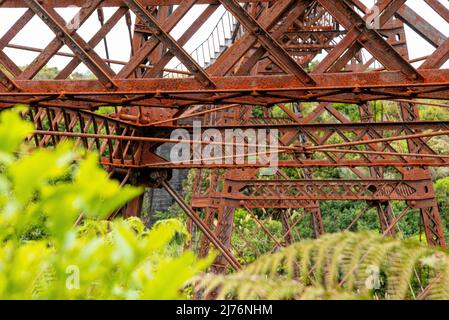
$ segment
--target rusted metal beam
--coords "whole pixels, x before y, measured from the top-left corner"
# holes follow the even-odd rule
[[[214,4],[208,6],[201,14],[184,33],[177,41],[180,46],[184,46],[191,38],[203,25],[218,8],[220,5]],[[150,78],[155,77],[159,74],[175,55],[171,51],[167,51],[156,64],[145,73],[144,77]]]
[[[27,9],[23,15],[15,22],[1,38],[0,41],[0,50],[3,50],[6,46],[31,20],[34,16],[35,14],[32,9]]]
[[[376,180],[267,180],[232,180],[228,179],[227,182],[235,192],[229,192],[224,196],[236,201],[248,199],[267,200],[335,200],[402,200],[413,201],[433,199],[433,193],[424,191],[428,180],[384,180],[380,179]]]
[[[299,1],[296,6],[292,8],[292,9],[285,18],[285,22],[278,28],[272,32],[272,37],[279,41],[281,37],[286,34],[289,29],[298,19],[304,13],[306,8],[311,4],[305,1]],[[236,73],[236,75],[244,75],[249,74],[251,69],[263,56],[267,52],[265,48],[262,46],[255,50],[247,59],[245,63],[240,67]]]
[[[84,0],[42,0],[42,3],[47,6],[58,8],[62,8],[70,6],[82,7],[87,2]],[[141,0],[142,5],[147,6],[169,6],[180,5],[184,0]],[[7,8],[26,8],[28,7],[25,0],[4,0],[0,5],[0,7]],[[124,4],[122,0],[103,0],[102,7],[118,7]],[[247,3],[268,2],[272,0],[239,0],[238,3]],[[198,4],[216,4],[218,0],[198,0]]]
[[[359,15],[344,1],[340,1],[318,0],[321,5],[331,14],[348,30],[350,30],[354,27],[358,28],[363,33],[363,37],[360,41],[360,44],[365,48],[381,63],[389,70],[401,70],[410,80],[422,80],[421,74],[407,61],[396,51],[388,43],[381,35],[374,30],[367,27],[365,20]]]
[[[304,83],[308,85],[312,85],[316,83],[312,78],[287,52],[270,34],[265,28],[261,25],[234,0],[219,0],[227,10],[231,12],[240,22],[243,26],[257,37],[257,38],[266,49],[275,61],[286,71],[294,75]]]
[[[64,20],[51,8],[45,8],[36,0],[24,0],[27,4],[49,27],[58,37],[62,43],[65,43],[98,78],[102,85],[103,85],[110,90],[116,88],[116,85],[110,75],[112,71],[108,72],[109,68],[94,52],[94,51],[81,37],[77,36],[75,31],[69,32],[64,26]]]
[[[146,10],[138,1],[134,0],[123,0],[128,6],[147,27],[154,30],[154,34],[185,66],[205,87],[215,87],[213,80],[209,76],[197,62],[174,40],[172,36],[163,29],[159,24]]]
[[[42,80],[17,80],[17,84],[23,88],[23,93],[19,95],[6,92],[0,89],[0,97],[10,96],[20,102],[20,97],[48,95],[58,95],[62,92],[66,93],[66,98],[76,101],[78,96],[107,96],[152,95],[163,99],[165,94],[167,100],[177,101],[192,100],[191,104],[198,104],[207,100],[195,100],[195,96],[203,96],[211,102],[216,102],[216,98],[210,95],[220,93],[227,94],[238,93],[248,101],[259,99],[266,99],[267,104],[299,100],[312,101],[329,101],[342,102],[378,100],[399,99],[404,98],[449,99],[447,88],[449,84],[449,70],[422,70],[423,82],[409,81],[400,71],[393,71],[374,73],[346,73],[318,74],[314,75],[317,86],[306,86],[294,76],[287,75],[283,76],[222,77],[214,77],[210,79],[217,85],[215,89],[208,89],[193,79],[160,79],[130,80],[114,79],[117,89],[112,92],[97,81],[89,80],[67,80],[58,82]],[[327,93],[325,97],[311,98],[310,91],[318,93]],[[231,99],[222,98],[220,103],[227,104]],[[259,101],[249,104],[257,104],[264,103]],[[257,98],[253,95],[257,92]]]
[[[443,43],[446,39],[446,36],[442,33],[430,23],[423,18],[410,8],[405,5],[396,12],[396,16],[404,22],[408,26],[428,42],[435,47],[437,47]]]
[[[216,62],[209,67],[208,70],[212,75],[222,76],[228,73],[245,54],[249,50],[256,44],[258,38],[252,32],[244,32],[246,33],[231,46],[218,58]],[[260,17],[258,19],[258,24],[267,31],[270,31],[281,18],[296,4],[297,0],[278,0],[273,6],[261,13]]]
[[[50,27],[55,33],[57,35],[47,46],[25,69],[18,78],[22,80],[29,80],[33,78],[63,46],[64,42],[62,38],[60,38],[63,34],[63,28],[66,28],[67,36],[73,36],[76,31],[92,14],[94,12],[101,1],[98,0],[89,2],[89,5],[82,8],[80,10],[76,15],[76,23],[74,18],[66,25],[63,20],[59,19],[59,22],[51,17],[51,7],[46,14],[43,6],[41,11],[37,11],[44,22],[52,24]],[[72,28],[67,28],[68,25],[75,26]],[[60,29],[57,22],[61,23]],[[74,25],[79,22],[79,27]]]
[[[209,241],[213,243],[227,261],[234,269],[239,270],[241,269],[241,265],[237,260],[232,254],[226,246],[224,246],[218,238],[207,226],[197,215],[194,211],[184,200],[172,187],[168,182],[162,180],[162,185],[167,192],[173,197],[178,204],[186,213],[189,217],[207,237]]]
[[[446,37],[428,21],[408,7],[406,0],[380,0],[375,3],[379,10],[370,13],[360,0],[328,1],[281,0],[277,1],[227,0],[105,0],[86,3],[80,0],[7,0],[0,3],[0,10],[7,7],[27,8],[0,40],[0,62],[6,70],[0,73],[0,108],[8,108],[19,102],[32,105],[24,115],[36,125],[35,134],[29,138],[37,147],[50,148],[67,139],[73,140],[74,144],[99,153],[100,163],[111,170],[111,176],[125,183],[154,185],[149,173],[165,172],[174,168],[227,169],[225,175],[211,174],[209,192],[194,192],[193,206],[210,210],[204,223],[176,193],[177,200],[205,234],[201,238],[203,255],[212,240],[226,258],[218,258],[213,269],[224,271],[227,263],[237,266],[235,258],[230,253],[235,208],[263,208],[263,219],[279,212],[289,242],[294,240],[291,224],[282,209],[301,208],[312,218],[314,236],[324,233],[318,200],[345,200],[366,201],[378,211],[381,230],[393,236],[395,221],[389,200],[403,200],[409,208],[419,209],[429,244],[444,246],[441,223],[427,166],[449,166],[448,156],[430,144],[432,137],[449,134],[449,124],[445,121],[419,121],[416,98],[449,100],[449,70],[441,68],[449,56]],[[199,162],[174,163],[157,155],[156,150],[164,143],[179,141],[169,138],[174,129],[192,131],[191,120],[201,119],[204,129],[215,129],[222,133],[227,129],[279,129],[279,146],[275,152],[282,155],[277,168],[296,168],[302,180],[292,180],[280,169],[271,180],[258,180],[258,169],[270,166],[259,161],[241,164],[234,161],[242,155],[232,155],[230,163],[221,164],[226,157],[212,156]],[[230,24],[232,39],[220,43],[216,56],[195,60],[183,48],[221,4],[227,9],[226,16],[239,22]],[[93,50],[122,19],[125,14],[129,37],[117,41],[130,42],[132,56],[117,64],[125,67],[116,75],[109,66],[116,60],[101,57]],[[47,47],[40,49],[10,42],[28,23],[36,12],[57,36]],[[100,26],[91,33],[95,35],[86,43],[54,10],[70,5],[82,8],[78,15],[82,24],[96,9],[100,14]],[[367,103],[372,100],[397,100],[403,122],[375,121]],[[407,24],[437,50],[425,57],[410,60],[403,23]],[[32,78],[56,55],[70,58],[71,62],[54,80],[40,81]],[[313,168],[346,166],[359,180],[314,180]],[[4,48],[27,49],[39,53],[38,58],[23,71],[3,52]],[[195,6],[208,5],[195,21],[188,26],[177,41],[169,34]],[[352,121],[346,114],[327,102],[359,104],[360,122]],[[68,80],[69,76],[82,61],[99,80]],[[252,117],[252,106],[270,107],[276,104],[287,114],[283,117],[274,117],[270,108],[263,108],[264,118]],[[425,0],[444,19],[449,20],[449,11],[439,1]],[[302,101],[320,103],[303,118],[299,108]],[[403,180],[384,180],[385,167],[394,170]],[[175,57],[182,61],[181,67],[171,71],[163,69]],[[105,7],[115,7],[115,13],[105,23],[101,10]],[[92,111],[104,106],[114,106],[114,111],[108,115],[99,115]],[[75,54],[59,52],[63,43],[67,43]],[[326,115],[334,118],[338,123],[317,123]],[[328,53],[313,70],[312,60],[320,58],[320,53]],[[377,59],[386,69],[370,69]],[[137,198],[129,208],[139,209],[142,201]],[[379,25],[366,25],[375,13]],[[437,107],[448,107],[444,102],[427,102]],[[396,141],[406,141],[408,148],[405,152]],[[417,71],[411,64],[418,61],[425,61]],[[257,217],[260,227],[273,240],[263,226],[262,216]],[[137,15],[134,29],[129,8]],[[368,50],[373,57],[363,57],[362,49]],[[258,158],[260,153],[245,155]],[[212,229],[216,218],[218,227]],[[276,246],[284,245],[284,238]]]
[[[0,84],[4,86],[8,91],[20,91],[20,89],[18,85],[16,83],[8,74],[8,73],[3,70],[0,65]]]
[[[105,38],[105,37],[118,22],[128,11],[128,8],[121,7],[111,16],[91,39],[88,43],[89,47],[95,48],[101,40]],[[57,80],[67,79],[70,75],[82,61],[79,58],[75,56],[59,73],[56,77]],[[109,58],[104,61],[110,63],[111,61]]]

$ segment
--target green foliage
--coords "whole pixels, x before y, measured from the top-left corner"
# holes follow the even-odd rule
[[[108,221],[102,220],[143,191],[133,187],[120,187],[117,181],[109,180],[107,173],[98,167],[96,155],[74,151],[70,144],[62,144],[53,149],[29,151],[22,142],[32,131],[32,126],[21,119],[16,111],[10,110],[0,113],[0,133],[2,137],[0,144],[0,299],[167,299],[186,298],[186,294],[180,290],[187,280],[208,266],[211,260],[197,260],[191,251],[183,252],[182,247],[189,238],[183,223],[177,220],[169,220],[158,222],[150,232],[139,219]],[[84,217],[82,225],[74,225],[78,217]]]
[[[51,67],[45,66],[45,67],[41,69],[34,79],[39,80],[51,80],[56,78],[56,77],[60,72],[57,67]],[[90,72],[88,71],[84,73],[74,72],[70,75],[69,79],[74,80],[95,80],[95,76]]]
[[[419,105],[420,114],[420,118],[423,120],[436,120],[445,121],[449,120],[449,111],[447,108],[435,107],[436,106],[421,105],[420,107]],[[441,103],[445,103],[443,100]],[[431,101],[434,102],[436,101]]]
[[[242,264],[247,264],[253,262],[257,259],[258,255],[270,252],[275,244],[269,236],[257,223],[246,210],[239,208],[235,210],[234,217],[234,229],[238,229],[238,231],[233,232],[232,240],[233,247],[237,249],[239,252],[238,258]],[[279,220],[265,218],[262,213],[258,219],[271,234],[279,240],[282,236],[282,225]],[[246,241],[241,236],[242,234]]]
[[[436,180],[435,187],[435,193],[438,204],[440,211],[441,218],[445,225],[444,226],[444,230],[446,235],[448,235],[449,225],[449,176],[448,178],[444,178],[437,181]]]
[[[345,229],[364,208],[367,203],[352,201],[320,201],[320,207],[322,214],[325,232],[337,232]],[[444,227],[445,234],[449,236],[449,211],[447,187],[443,187],[445,178],[449,176],[449,169],[445,167],[432,168],[433,177],[435,184],[437,199]],[[402,118],[399,103],[390,101],[371,101],[374,121],[390,121],[401,122]],[[398,224],[399,228],[398,237],[421,237],[419,210],[411,210]],[[316,168],[313,173],[314,179],[359,179],[349,168]],[[424,103],[418,107],[421,120],[440,121],[449,120],[449,109],[440,107],[428,105]],[[372,208],[353,226],[352,231],[363,230],[379,230],[379,221],[376,210]],[[333,103],[332,106],[339,111],[348,119],[355,122],[365,121],[360,116],[359,106],[342,103]],[[449,138],[445,136],[436,136],[425,141],[439,154],[447,154],[449,147]],[[304,179],[303,170],[297,168],[280,169],[291,179]],[[332,123],[339,122],[331,113],[325,112],[314,121],[321,123]],[[301,103],[301,112],[306,117],[316,108],[316,104],[310,103]],[[401,179],[401,175],[393,168],[385,168],[385,179]],[[408,147],[406,141],[398,141],[391,144],[400,152],[408,152]],[[392,200],[393,212],[398,213],[404,209],[406,203]],[[345,142],[341,136],[334,134],[327,140],[328,144]],[[310,225],[303,228],[299,228],[299,232],[307,238]],[[346,159],[358,159],[362,156],[352,155],[346,155]],[[389,130],[382,133],[386,137],[395,134]],[[369,176],[369,171],[362,168],[357,169]],[[314,154],[315,159],[324,158],[322,154]],[[438,103],[446,103],[444,100]],[[359,147],[360,151],[365,148]],[[439,182],[440,178],[444,181]]]
[[[258,118],[259,118],[263,117],[264,113],[264,107],[260,106],[255,106],[252,110],[252,116]]]
[[[352,233],[346,232],[325,236],[317,240],[302,241],[271,255],[266,255],[236,274],[224,276],[209,275],[193,280],[196,286],[205,296],[214,291],[218,293],[218,299],[414,299],[449,299],[449,254],[441,249],[429,247],[410,240],[404,241],[382,238],[380,235],[368,232]]]
[[[270,209],[264,210],[253,210],[258,219],[269,231],[273,237],[270,237],[246,210],[240,208],[235,210],[234,231],[232,238],[232,243],[236,255],[242,264],[246,264],[254,262],[259,255],[272,252],[277,243],[272,238],[276,239],[283,245],[285,245],[285,229],[280,221],[281,219],[277,214]],[[367,204],[360,201],[320,201],[320,208],[325,229],[327,233],[336,233],[347,229],[353,221],[365,208]],[[302,241],[305,239],[310,239],[314,237],[311,218],[310,214],[304,213],[304,209],[296,209],[291,211],[291,215],[289,218],[290,224],[295,224],[291,229],[290,234],[294,241]],[[413,237],[418,241],[425,241],[424,235],[420,235],[420,217],[419,210],[410,210],[406,216],[398,222],[396,229],[396,237],[399,239],[405,239]],[[379,231],[379,219],[377,209],[373,207],[366,211],[364,215],[351,227],[350,231],[356,232],[363,231]],[[402,212],[406,205],[404,201],[392,201],[393,212]],[[269,218],[270,212],[274,218]],[[299,219],[302,215],[303,219]]]
[[[446,212],[449,212],[449,177],[442,179],[438,180],[435,184],[435,191],[437,198],[439,202],[439,205],[442,210]]]

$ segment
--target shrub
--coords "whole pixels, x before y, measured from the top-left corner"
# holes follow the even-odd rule
[[[141,189],[128,186],[121,188],[117,181],[109,180],[107,173],[98,166],[96,155],[74,150],[70,144],[63,143],[53,149],[31,151],[23,142],[33,129],[32,125],[22,120],[15,109],[0,113],[0,202],[0,299],[173,299],[187,297],[180,289],[188,279],[208,266],[210,259],[197,260],[191,251],[183,252],[182,246],[189,236],[183,224],[177,220],[160,221],[150,232],[138,218],[110,222],[101,220],[141,193]],[[83,223],[79,226],[74,223],[80,217],[84,217]]]

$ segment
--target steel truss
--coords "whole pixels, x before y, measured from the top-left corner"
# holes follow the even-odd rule
[[[165,188],[188,214],[192,231],[199,230],[199,255],[207,255],[211,242],[222,254],[213,266],[217,272],[224,271],[228,264],[237,269],[241,266],[235,256],[239,250],[232,247],[231,236],[237,232],[252,249],[252,242],[237,228],[233,228],[235,208],[245,208],[276,248],[296,241],[295,227],[306,215],[311,217],[313,234],[317,237],[324,233],[319,201],[334,200],[366,201],[367,207],[347,228],[352,228],[369,207],[377,208],[381,232],[394,237],[396,224],[407,212],[395,216],[390,201],[397,200],[406,201],[408,209],[419,209],[428,242],[432,245],[446,246],[428,167],[448,166],[448,153],[432,143],[434,137],[449,135],[449,121],[420,121],[418,104],[428,104],[443,108],[449,107],[446,103],[432,100],[449,100],[449,70],[443,67],[449,58],[449,39],[411,8],[407,0],[379,0],[371,11],[359,1],[299,0],[258,1],[254,0],[62,0],[5,0],[0,3],[0,12],[9,8],[23,8],[22,15],[0,36],[0,108],[9,108],[19,103],[31,106],[22,116],[34,122],[36,130],[30,141],[40,148],[49,147],[66,140],[74,140],[76,145],[99,153],[99,162],[123,183]],[[260,168],[267,167],[257,156],[253,163],[238,163],[241,157],[219,158],[177,163],[158,155],[157,150],[162,144],[177,142],[170,136],[175,129],[193,131],[192,120],[201,121],[203,129],[213,128],[221,134],[228,129],[278,129],[279,168],[296,168],[302,177],[293,180],[280,169],[274,177],[260,179]],[[33,19],[38,19],[53,32],[53,39],[42,49],[14,41]],[[192,205],[187,204],[167,182],[173,169],[196,169]],[[117,40],[130,45],[130,58],[125,61],[113,58],[108,46],[108,37],[113,29],[121,25],[127,28],[126,38]],[[435,48],[429,56],[413,59],[409,57],[405,28],[409,28]],[[192,53],[185,50],[186,44],[195,39],[211,16],[222,10],[222,14],[211,34]],[[376,117],[371,101],[388,100],[395,105],[402,121],[390,121]],[[316,168],[348,168],[353,176],[351,180],[319,180],[316,176]],[[69,61],[54,79],[40,79],[39,74],[53,57],[64,57]],[[175,38],[171,33],[198,5],[205,5],[196,20],[185,26],[180,36]],[[9,50],[33,52],[37,55],[26,67],[18,66]],[[276,240],[261,218],[270,218],[281,220],[284,236]],[[449,24],[449,9],[438,0],[425,0],[426,4]],[[100,24],[90,38],[82,37],[80,30],[96,12]],[[80,12],[71,20],[64,20],[58,10],[70,6],[78,7]],[[74,71],[82,64],[93,74],[93,79],[74,79]],[[141,197],[128,205],[122,212],[127,216],[139,213],[142,201]],[[350,118],[336,102],[354,105],[358,114],[357,119]],[[192,138],[188,146],[193,151],[203,151],[205,146]],[[263,116],[254,116],[253,110],[264,106]],[[250,150],[250,142],[244,141],[243,152]],[[294,211],[297,207],[305,210],[298,218]],[[394,178],[386,178],[386,170],[394,171]],[[275,107],[282,110],[283,117],[274,114]],[[254,209],[264,210],[261,217]]]

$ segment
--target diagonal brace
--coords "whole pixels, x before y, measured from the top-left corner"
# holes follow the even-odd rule
[[[161,27],[158,23],[137,0],[123,0],[126,4],[149,29],[154,30],[154,35],[176,56],[197,79],[204,85],[208,87],[215,87],[215,85],[208,75],[192,57],[180,46],[172,36]]]
[[[98,31],[89,41],[88,44],[91,47],[96,47],[101,40],[107,35],[118,22],[129,10],[125,7],[120,7]],[[69,77],[70,75],[76,68],[81,62],[78,57],[74,57],[59,74],[54,78],[57,80],[63,80]]]
[[[36,0],[23,0],[48,26],[61,40],[64,44],[68,46],[80,59],[95,75],[102,84],[109,89],[115,89],[117,86],[109,76],[86,51],[85,48],[88,48],[88,44],[84,43],[84,47],[74,39],[74,38],[46,9]]]
[[[234,0],[219,0],[225,8],[235,16],[246,29],[255,35],[266,49],[276,61],[278,63],[286,70],[295,75],[299,80],[308,85],[314,85],[315,81],[311,77],[288,53],[271,35],[266,29],[265,29],[250,15]]]
[[[230,251],[219,239],[201,219],[197,215],[194,211],[184,200],[171,186],[167,181],[162,181],[162,186],[175,200],[178,204],[186,213],[189,217],[198,227],[209,240],[220,252],[233,268],[237,270],[242,269],[240,264]]]
[[[390,45],[388,43],[377,31],[368,28],[364,19],[354,11],[354,9],[349,5],[347,0],[340,1],[318,0],[318,1],[346,30],[350,30],[355,27],[359,29],[361,33],[361,38],[358,39],[359,43],[370,52],[373,56],[390,70],[399,70],[412,80],[422,80],[421,74]]]
[[[12,78],[3,70],[1,66],[0,67],[0,84],[4,85],[9,91],[20,91],[20,90],[18,86]]]

